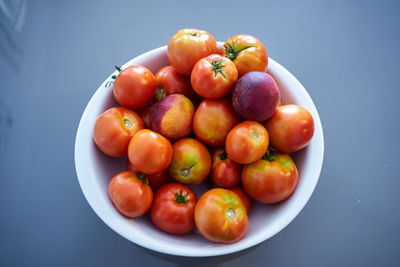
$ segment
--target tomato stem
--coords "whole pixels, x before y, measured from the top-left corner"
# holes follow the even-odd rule
[[[231,40],[232,44],[232,45],[227,42],[224,44],[224,48],[226,52],[226,57],[233,61],[234,60],[235,60],[238,54],[238,52],[235,46],[235,44],[233,40]]]
[[[138,179],[144,184],[148,185],[148,176],[146,174],[142,173],[141,172],[138,176]]]
[[[114,66],[117,71],[118,69],[119,74],[120,72],[121,74],[122,68],[116,65]]]
[[[184,196],[181,188],[180,191],[175,193],[175,199],[178,204],[186,204],[188,201],[187,197],[188,199],[189,192],[185,193],[187,194],[185,195]]]
[[[267,151],[263,157],[262,158],[263,160],[267,160],[267,161],[271,162],[275,160],[275,156],[271,154],[270,147],[268,147]]]
[[[158,85],[154,94],[154,98],[156,101],[160,101],[161,100],[167,96],[166,91],[164,87],[165,86],[159,85]]]
[[[218,155],[221,161],[222,160],[227,160],[228,158],[228,153],[227,155],[226,151],[224,151],[218,154]]]
[[[225,79],[226,77],[223,72],[224,71],[222,71],[224,67],[223,63],[223,59],[218,59],[220,60],[215,60],[211,62],[212,68],[212,69],[214,72],[214,77],[215,77],[219,74],[221,74]]]
[[[182,168],[181,171],[181,175],[185,177],[187,177],[191,175],[191,169],[197,164],[195,163],[190,166],[191,167],[186,168]]]

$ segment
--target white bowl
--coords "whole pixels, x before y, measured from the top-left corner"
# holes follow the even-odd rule
[[[93,128],[97,117],[108,108],[118,105],[113,98],[112,87],[112,75],[118,75],[117,71],[109,76],[97,90],[89,102],[81,118],[77,133],[75,147],[75,163],[78,179],[82,190],[89,204],[100,218],[111,228],[125,238],[139,245],[152,250],[172,255],[201,257],[227,254],[237,252],[253,246],[262,242],[273,236],[289,224],[299,213],[309,199],[318,181],[323,161],[324,149],[323,133],[319,116],[316,107],[307,92],[297,79],[283,67],[269,57],[268,72],[274,77],[281,91],[282,100],[284,104],[295,103],[305,108],[312,114],[315,124],[315,133],[308,147],[292,155],[299,171],[299,182],[296,190],[290,198],[276,205],[264,205],[254,202],[249,218],[249,228],[244,238],[235,244],[219,244],[208,241],[197,232],[182,236],[176,236],[165,233],[153,226],[148,216],[146,215],[133,219],[129,219],[121,215],[114,207],[108,196],[108,183],[115,174],[124,170],[126,159],[108,157],[98,150],[93,141]],[[150,51],[139,56],[126,63],[123,68],[132,65],[143,65],[154,73],[163,66],[169,65],[167,57],[167,47],[165,46]]]

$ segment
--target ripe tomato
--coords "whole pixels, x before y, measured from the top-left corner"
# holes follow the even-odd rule
[[[161,172],[167,168],[171,161],[172,157],[172,146],[170,142],[164,137],[157,133],[147,129],[144,129],[139,131],[134,135],[129,144],[128,151],[128,156],[129,160],[135,168],[142,172],[146,174],[155,174]]]
[[[253,121],[245,121],[236,125],[228,134],[226,138],[226,150],[230,158],[235,161],[239,163],[246,164],[253,162],[259,159],[266,153],[269,143],[269,136],[267,130],[260,123]]]
[[[212,154],[212,168],[210,176],[211,180],[218,186],[227,188],[232,187],[236,185],[240,182],[241,178],[241,165],[231,160],[228,156],[224,148],[220,146],[220,148],[213,149]]]
[[[153,193],[151,188],[147,185],[147,181],[141,181],[134,173],[127,171],[118,174],[114,176],[111,180],[109,184],[109,194],[110,198],[115,206],[119,212],[128,217],[135,217],[143,215],[150,207],[153,199]]]
[[[178,183],[169,183],[159,188],[155,193],[150,215],[152,221],[157,227],[166,232],[173,234],[186,234],[194,229],[194,211],[197,199],[194,193],[187,187]]]
[[[234,243],[241,239],[247,231],[248,225],[248,219],[246,209],[238,195],[229,190],[220,188],[216,188],[208,191],[201,196],[196,205],[195,210],[195,223],[198,229],[203,236],[211,241],[223,243]]]
[[[134,111],[121,107],[115,107],[107,110],[98,117],[95,124],[93,134],[94,142],[101,151],[108,155],[116,157],[123,157],[127,156],[128,145],[131,139],[137,131],[141,130],[144,127],[142,119]]]
[[[196,93],[205,98],[220,98],[228,94],[231,90],[235,83],[238,78],[238,72],[233,62],[227,58],[217,54],[213,54],[201,59],[195,64],[191,73],[191,82],[192,86]]]
[[[265,72],[267,68],[268,63],[268,59],[267,52],[264,46],[261,41],[254,37],[249,35],[241,34],[232,37],[227,40],[223,46],[222,55],[232,60],[236,67],[238,71],[239,77],[251,71],[256,71]]]
[[[193,121],[193,129],[198,139],[207,144],[213,146],[220,146],[224,145],[226,136],[231,129],[240,121],[240,117],[236,113],[233,108],[231,102],[227,99],[209,99],[202,101],[195,113]]]
[[[169,61],[176,71],[184,75],[189,76],[195,63],[202,58],[214,53],[217,53],[218,51],[216,42],[212,35],[207,32],[202,30],[192,29],[181,29],[169,40],[167,53]]]
[[[285,105],[279,106],[273,116],[263,124],[266,126],[270,137],[271,146],[276,149],[283,152],[288,153],[297,151],[307,146],[311,140],[314,132],[314,121],[312,115],[305,109],[297,105]]]
[[[184,94],[187,98],[192,99],[194,96],[194,92],[191,86],[189,77],[182,75],[175,71],[175,69],[171,66],[167,66],[160,69],[155,75],[157,86],[154,96],[155,101],[159,101],[169,95],[174,94]]]
[[[156,189],[172,180],[170,178],[166,171],[163,171],[155,174],[149,175],[143,173],[138,170],[130,163],[129,158],[126,163],[126,170],[135,173],[138,177],[147,178],[149,186],[153,189]]]
[[[270,204],[279,202],[287,198],[292,194],[296,187],[298,182],[298,172],[295,164],[288,154],[274,153],[270,154],[268,153],[261,159],[253,163],[244,166],[242,173],[242,183],[245,190],[252,198],[260,202]]]
[[[229,188],[229,190],[230,190],[239,196],[243,203],[246,209],[247,214],[249,214],[250,213],[252,204],[251,199],[247,193],[241,188],[243,187],[237,186],[235,187]]]
[[[168,172],[172,178],[184,184],[197,184],[201,182],[206,178],[209,173],[211,166],[211,157],[209,152],[207,148],[202,143],[195,139],[191,138],[185,138],[179,140],[173,144],[173,157],[170,165],[168,169]]]
[[[144,108],[149,102],[152,98],[156,89],[156,81],[154,76],[152,72],[146,68],[142,66],[129,66],[120,72],[120,74],[115,78],[113,93],[114,91],[114,96],[118,103],[121,105],[129,108],[138,109]]]

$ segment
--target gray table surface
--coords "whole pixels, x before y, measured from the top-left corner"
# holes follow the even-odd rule
[[[28,1],[26,18],[14,52],[2,47],[0,53],[0,266],[7,266],[158,266],[171,266],[189,264],[204,264],[230,266],[400,266],[400,196],[399,153],[400,121],[399,117],[400,5],[395,1],[361,1],[72,1]],[[295,75],[310,93],[319,111],[325,134],[325,159],[319,182],[308,204],[289,226],[269,240],[253,248],[237,254],[210,258],[183,258],[164,255],[143,249],[119,236],[99,219],[85,200],[76,177],[73,152],[76,130],[82,113],[91,96],[117,63],[121,64],[147,50],[164,45],[178,29],[188,27],[206,29],[221,41],[240,33],[252,34],[264,42],[270,57],[279,62]],[[3,36],[0,41],[3,45],[7,41]]]

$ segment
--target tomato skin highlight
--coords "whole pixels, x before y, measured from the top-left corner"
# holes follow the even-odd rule
[[[267,131],[264,126],[257,122],[253,121],[245,121],[236,125],[227,135],[225,143],[225,147],[229,157],[233,160],[239,163],[244,164],[248,164],[258,160],[266,153],[269,143],[269,135]]]
[[[133,166],[141,172],[151,175],[164,171],[170,163],[172,158],[172,146],[168,139],[157,133],[147,129],[144,129],[139,131],[134,135],[129,144],[128,149],[128,156],[129,160]]]
[[[270,134],[270,141],[272,147],[282,152],[289,153],[300,150],[307,146],[311,140],[314,133],[314,121],[312,115],[305,109],[297,105],[289,104],[291,105],[283,105],[278,107],[272,117],[268,120],[264,122],[264,124]]]
[[[143,129],[144,123],[137,113],[124,107],[113,107],[102,113],[97,119],[94,127],[93,134],[94,141],[98,148],[104,153],[110,156],[117,157],[123,157],[127,156],[128,145],[131,139],[137,131]]]
[[[195,225],[194,220],[194,211],[197,200],[195,195],[188,187],[178,183],[169,183],[159,188],[155,193],[153,202],[150,213],[151,220],[158,228],[168,233],[180,235],[188,233],[193,230]]]
[[[169,40],[167,52],[168,57],[169,61],[174,68],[177,72],[183,75],[190,76],[192,69],[196,62],[202,58],[214,53],[218,53],[217,44],[213,36],[207,32],[202,30],[192,29],[181,29]]]
[[[252,198],[262,203],[269,204],[277,203],[286,199],[294,192],[298,183],[298,171],[295,164],[289,155],[278,153],[273,153],[271,161],[265,159],[261,159],[253,163],[244,166],[242,173],[242,183],[245,190]]]
[[[134,173],[127,171],[118,174],[114,176],[111,180],[109,184],[109,196],[117,210],[122,214],[126,216],[131,218],[140,216],[147,212],[151,205],[153,198],[153,194],[152,189],[148,185],[143,183]]]
[[[220,188],[216,188],[208,191],[201,196],[196,205],[195,210],[195,224],[202,235],[209,240],[220,243],[233,243],[238,241],[243,238],[248,228],[248,219],[246,209],[238,195],[229,190]]]
[[[213,54],[201,59],[195,64],[191,73],[191,83],[194,91],[201,96],[205,98],[212,98],[214,99],[223,97],[227,95],[232,89],[235,83],[238,78],[238,73],[235,66],[232,61],[227,58],[221,56],[217,54]]]
[[[113,90],[114,96],[117,102],[121,105],[128,108],[137,109],[141,109],[147,106],[152,98],[156,89],[156,81],[154,76],[152,72],[146,68],[142,66],[129,66],[121,71],[119,75],[115,79]]]
[[[239,186],[235,186],[228,189],[230,190],[238,195],[242,201],[246,209],[247,214],[249,215],[250,211],[251,211],[252,203],[250,196],[247,194],[243,188]]]

